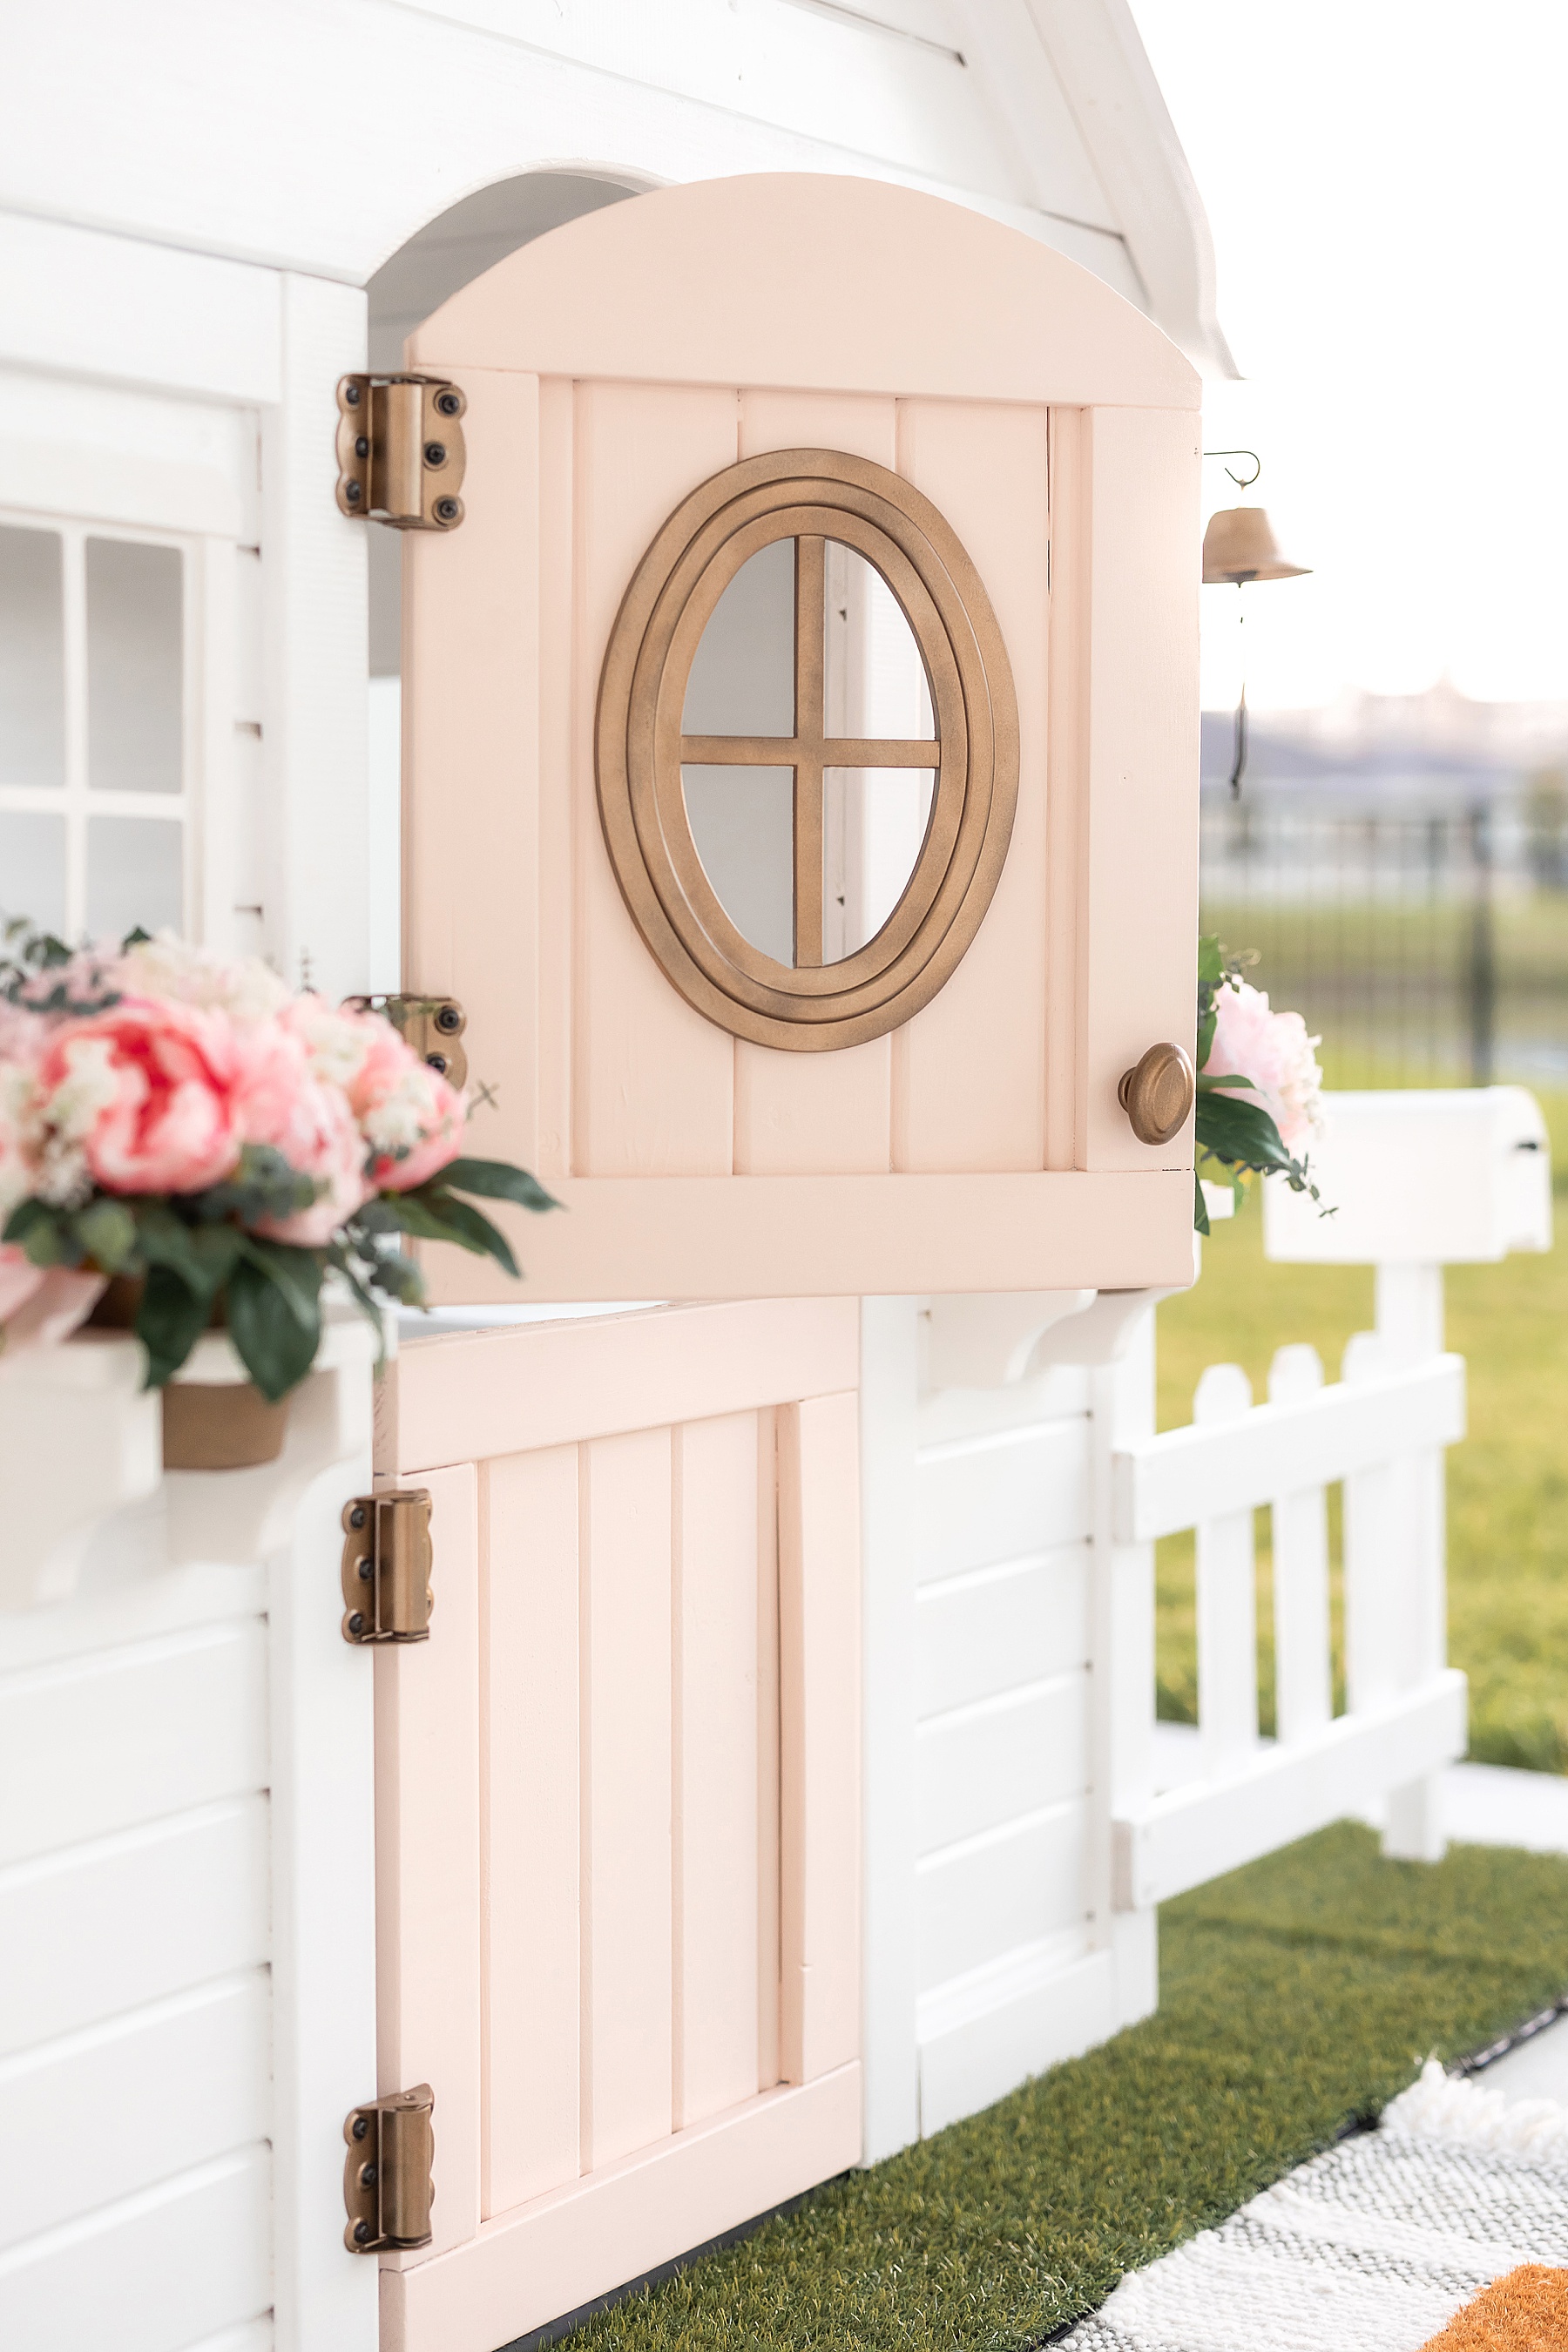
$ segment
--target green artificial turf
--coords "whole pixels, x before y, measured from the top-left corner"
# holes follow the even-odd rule
[[[1516,1255],[1497,1265],[1454,1267],[1446,1274],[1447,1342],[1468,1360],[1469,1435],[1448,1454],[1449,1652],[1470,1678],[1471,1755],[1479,1760],[1562,1772],[1568,1769],[1568,1095],[1536,1090],[1552,1132],[1558,1237],[1550,1255]],[[1262,1255],[1262,1215],[1255,1190],[1236,1219],[1217,1224],[1204,1246],[1203,1276],[1193,1290],[1163,1304],[1158,1315],[1159,1420],[1163,1428],[1189,1422],[1195,1381],[1208,1363],[1239,1361],[1262,1401],[1273,1349],[1288,1341],[1310,1340],[1334,1380],[1346,1338],[1374,1319],[1371,1268],[1268,1265]],[[1164,1719],[1194,1722],[1196,1700],[1192,1538],[1171,1538],[1158,1547],[1158,1711]],[[1271,1567],[1267,1511],[1257,1517],[1261,1726],[1272,1732]],[[1338,1660],[1339,1493],[1330,1490]],[[1367,1084],[1376,1072],[1358,1067],[1340,1075]]]
[[[1405,2086],[1426,2054],[1458,2055],[1521,2021],[1568,1988],[1568,1859],[1463,1847],[1436,1867],[1383,1862],[1369,1832],[1342,1824],[1166,1906],[1162,1915],[1162,2000],[1159,2014],[914,2149],[818,2191],[795,2212],[595,2318],[571,2339],[576,2352],[1014,2352],[1098,2305],[1121,2275],[1215,2221]]]

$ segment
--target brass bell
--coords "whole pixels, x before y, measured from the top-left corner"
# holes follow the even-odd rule
[[[1203,547],[1203,579],[1205,584],[1226,583],[1239,585],[1253,581],[1271,581],[1307,574],[1310,569],[1288,561],[1281,552],[1265,509],[1254,506],[1215,511],[1207,524]]]

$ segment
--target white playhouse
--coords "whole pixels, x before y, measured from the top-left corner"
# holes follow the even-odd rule
[[[0,2344],[27,2352],[498,2352],[830,2177],[891,2154],[1151,2011],[1159,1900],[1381,1797],[1392,1852],[1439,1852],[1432,1776],[1465,1747],[1465,1686],[1443,1658],[1441,1447],[1463,1433],[1463,1365],[1442,1350],[1440,1265],[1545,1244],[1549,1187],[1539,1114],[1517,1090],[1343,1105],[1339,1224],[1271,1202],[1270,1250],[1376,1263],[1379,1323],[1330,1387],[1310,1349],[1283,1349],[1266,1403],[1218,1367],[1187,1429],[1154,1434],[1153,1305],[1191,1280],[1201,367],[1224,368],[1203,217],[1123,0],[68,0],[10,24],[0,208],[0,898],[76,936],[168,922],[329,994],[395,997],[472,1091],[474,1150],[531,1168],[562,1207],[512,1222],[522,1285],[438,1247],[382,1377],[363,1323],[335,1317],[274,1466],[166,1472],[136,1341],[96,1333],[0,1362]],[[1173,1765],[1154,1741],[1152,1542],[1198,1528],[1201,1727]],[[1258,1740],[1251,1511],[1273,1506],[1280,1736]],[[1345,1485],[1350,1709],[1331,1711],[1325,1488]],[[204,1381],[244,1377],[217,1332],[191,1365]]]

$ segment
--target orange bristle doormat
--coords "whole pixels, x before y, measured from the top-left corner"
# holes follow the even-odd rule
[[[1558,2352],[1568,2346],[1568,2270],[1533,2263],[1519,2266],[1488,2286],[1423,2347],[1423,2352]]]

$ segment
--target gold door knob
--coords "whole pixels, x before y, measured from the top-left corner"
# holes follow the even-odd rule
[[[1139,1140],[1152,1147],[1166,1144],[1180,1131],[1192,1108],[1195,1095],[1195,1077],[1191,1059],[1178,1045],[1162,1042],[1147,1049],[1134,1067],[1121,1074],[1117,1096]]]

